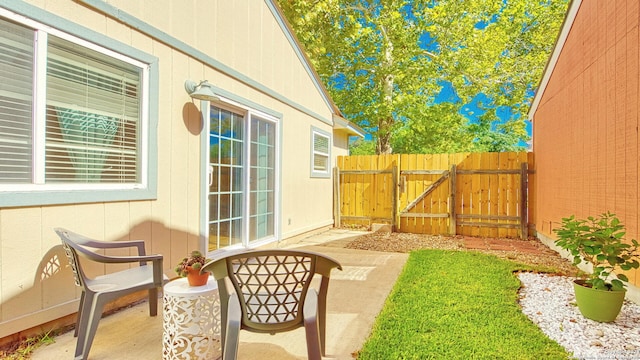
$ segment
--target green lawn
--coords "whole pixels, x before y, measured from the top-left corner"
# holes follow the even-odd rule
[[[473,252],[430,250],[413,251],[406,265],[375,323],[372,333],[359,354],[358,359],[422,359],[566,359],[571,357],[560,345],[546,337],[520,310],[517,301],[517,293],[520,283],[513,272],[527,267],[497,257]]]

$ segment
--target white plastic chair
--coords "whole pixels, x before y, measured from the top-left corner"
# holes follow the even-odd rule
[[[61,239],[75,278],[76,285],[82,288],[77,322],[74,336],[78,337],[75,353],[75,359],[87,359],[105,304],[122,296],[143,290],[149,290],[149,306],[150,316],[157,316],[158,291],[168,279],[163,273],[163,255],[146,255],[143,240],[121,241],[102,241],[94,240],[61,228],[53,229]],[[140,263],[136,267],[91,278],[87,277],[82,267],[80,257],[99,263]],[[95,249],[109,249],[137,247],[138,256],[108,256],[94,252]],[[148,266],[149,261],[152,265]]]

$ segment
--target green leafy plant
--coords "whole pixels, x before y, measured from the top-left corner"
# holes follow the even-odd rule
[[[604,290],[624,290],[628,277],[621,273],[614,273],[615,269],[626,270],[637,269],[640,265],[638,261],[638,252],[639,243],[635,239],[625,242],[624,237],[626,233],[623,225],[614,213],[606,212],[597,217],[590,216],[586,219],[576,219],[574,215],[562,219],[562,227],[553,230],[559,238],[554,242],[560,247],[569,251],[573,258],[573,264],[577,265],[584,262],[591,264],[594,272],[586,275],[585,283],[595,289]]]
[[[193,250],[188,257],[185,257],[179,262],[174,270],[180,277],[186,277],[189,272],[188,269],[191,268],[195,270],[200,270],[207,260],[205,256],[201,252],[197,250]]]

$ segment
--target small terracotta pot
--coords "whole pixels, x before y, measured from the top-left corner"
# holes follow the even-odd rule
[[[197,270],[190,267],[186,268],[188,269],[187,279],[190,286],[202,286],[207,284],[210,274],[209,272],[205,272],[201,274],[199,269]]]

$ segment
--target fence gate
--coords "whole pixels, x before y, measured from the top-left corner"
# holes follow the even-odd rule
[[[358,156],[339,157],[336,172],[336,204],[335,209],[337,226],[346,225],[369,225],[376,222],[390,223],[397,231],[410,233],[462,235],[488,237],[528,237],[528,213],[529,176],[528,163],[534,159],[526,152],[510,153],[471,153],[457,154]]]

